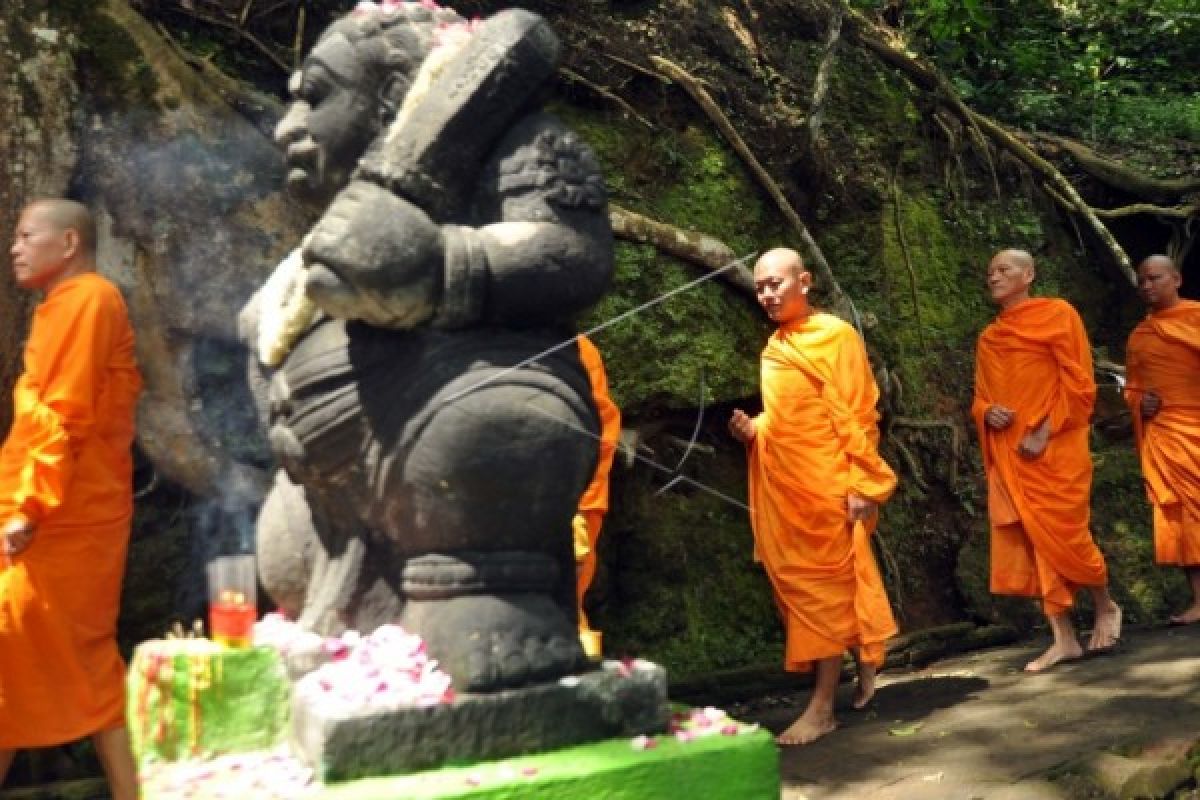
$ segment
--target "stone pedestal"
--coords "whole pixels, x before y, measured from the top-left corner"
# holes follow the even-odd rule
[[[298,693],[293,702],[292,749],[312,765],[318,778],[326,783],[382,775],[396,775],[430,769],[449,763],[470,763],[545,751],[611,738],[665,732],[669,715],[665,669],[642,660],[630,665],[609,661],[594,671],[535,686],[484,694],[463,694],[448,704],[383,712],[345,712],[317,706]]]

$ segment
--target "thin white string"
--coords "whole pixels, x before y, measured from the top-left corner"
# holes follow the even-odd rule
[[[687,283],[663,293],[640,305],[601,323],[588,330],[564,340],[511,366],[491,375],[475,384],[458,391],[443,402],[449,403],[517,371],[577,342],[580,336],[591,336],[615,324],[665,301],[676,295],[684,292],[715,278],[728,271],[743,265],[749,260],[755,257],[758,253],[750,253]]]

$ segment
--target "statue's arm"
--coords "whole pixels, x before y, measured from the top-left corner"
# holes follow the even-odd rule
[[[371,180],[355,179],[336,197],[303,245],[304,291],[316,307],[337,318],[361,320],[380,327],[406,329],[426,324],[453,329],[491,321],[511,325],[537,325],[574,314],[597,301],[610,283],[612,267],[612,241],[604,187],[597,162],[587,146],[552,116],[535,114],[516,123],[483,166],[470,206],[454,223],[434,219],[411,200]]]
[[[435,324],[451,327],[481,320],[522,326],[571,315],[595,303],[609,286],[612,269],[612,236],[602,175],[592,150],[553,116],[539,114],[522,119],[503,139],[483,171],[472,217],[484,223],[477,227],[443,225],[445,263],[443,287]]]

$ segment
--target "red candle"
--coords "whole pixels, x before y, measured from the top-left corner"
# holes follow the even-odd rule
[[[214,602],[210,603],[210,632],[212,640],[230,647],[248,647],[252,644],[253,626],[256,620],[256,607],[253,598],[248,598],[241,592],[230,590],[223,590]]]

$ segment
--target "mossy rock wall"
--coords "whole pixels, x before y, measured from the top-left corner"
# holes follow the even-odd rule
[[[1004,621],[1027,629],[1042,622],[1035,602],[992,596],[988,590],[986,501],[976,435],[969,415],[976,336],[995,313],[982,283],[985,266],[994,252],[1007,247],[1027,248],[1038,260],[1037,293],[1065,297],[1080,310],[1099,355],[1121,359],[1125,335],[1141,313],[1130,286],[1090,248],[1019,167],[974,144],[967,131],[947,129],[925,98],[867,54],[847,47],[838,54],[820,146],[806,144],[804,127],[784,118],[790,100],[805,93],[822,53],[822,29],[799,15],[776,31],[755,28],[761,53],[787,53],[788,73],[776,77],[731,55],[719,19],[676,7],[669,31],[653,13],[630,12],[642,24],[660,23],[648,36],[677,63],[692,64],[803,216],[854,307],[885,392],[883,453],[901,476],[901,487],[884,511],[875,548],[902,626],[907,630],[959,620]],[[648,460],[616,468],[611,513],[600,543],[601,570],[588,602],[593,624],[604,629],[610,654],[638,653],[665,662],[676,677],[755,664],[778,663],[782,633],[762,570],[751,561],[752,542],[745,509],[708,491],[676,482],[663,492],[692,435],[706,449],[690,451],[682,474],[739,502],[745,501],[745,455],[723,430],[731,407],[757,408],[757,359],[769,329],[749,297],[715,280],[605,329],[594,337],[605,355],[615,395]],[[654,130],[576,90],[566,90],[559,109],[596,148],[606,167],[614,201],[637,212],[722,239],[739,255],[783,244],[799,248],[799,237],[681,88],[632,82],[628,93]],[[1099,415],[1109,415],[1094,439],[1096,462],[1093,523],[1098,542],[1108,556],[1114,591],[1134,622],[1158,619],[1186,596],[1179,574],[1152,565],[1148,510],[1119,397],[1103,387]],[[643,245],[621,244],[614,292],[581,323],[588,329],[679,287],[703,273]]]

